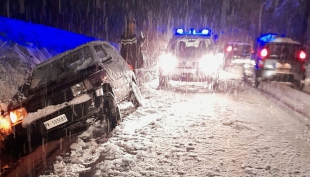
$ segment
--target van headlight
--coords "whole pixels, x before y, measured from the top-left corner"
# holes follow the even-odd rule
[[[76,84],[70,87],[72,91],[74,97],[75,97],[87,91],[85,86],[83,82]]]
[[[11,120],[12,124],[14,124],[20,121],[27,116],[27,112],[25,108],[21,107],[23,108],[15,109],[17,110],[10,111],[10,116],[9,116]]]

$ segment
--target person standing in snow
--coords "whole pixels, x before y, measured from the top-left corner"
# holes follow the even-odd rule
[[[139,69],[143,67],[143,56],[141,52],[141,49],[145,41],[145,39],[142,33],[140,37],[138,37],[135,33],[136,23],[135,19],[131,18],[127,19],[127,23],[125,31],[122,35],[121,38],[121,55],[125,60],[134,72],[136,73],[136,69]]]

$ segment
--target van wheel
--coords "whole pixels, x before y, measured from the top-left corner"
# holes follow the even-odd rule
[[[129,98],[130,102],[132,102],[132,104],[133,104],[135,108],[139,108],[137,107],[142,106],[143,102],[143,98],[139,88],[137,86],[135,82],[132,82],[132,90],[131,90]]]
[[[119,108],[117,104],[117,102],[114,96],[111,92],[107,92],[102,98],[103,98],[103,103],[102,108],[104,111],[105,116],[107,124],[108,130],[108,132],[111,132],[122,120],[121,114]]]

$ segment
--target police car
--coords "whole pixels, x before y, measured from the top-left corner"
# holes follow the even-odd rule
[[[300,43],[290,38],[284,37],[280,37],[275,34],[265,34],[258,38],[256,42],[254,48],[253,61],[253,68],[249,65],[245,67],[245,78],[250,74],[254,81],[254,87],[257,88],[262,81],[270,81],[279,82],[283,83],[288,84],[299,90],[302,90],[304,86],[303,82],[305,78],[305,61],[307,57],[306,51]]]
[[[159,86],[166,86],[170,80],[187,81],[199,81],[197,82],[206,81],[212,83],[214,89],[216,89],[218,85],[219,70],[222,66],[221,65],[223,62],[223,58],[218,56],[215,52],[215,44],[211,34],[211,29],[203,29],[199,31],[191,28],[188,32],[183,29],[177,29],[175,34],[171,38],[166,48],[164,53],[159,57]]]

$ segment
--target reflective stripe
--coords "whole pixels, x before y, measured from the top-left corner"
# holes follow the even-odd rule
[[[121,44],[127,45],[128,44],[133,44],[137,43],[137,40],[135,36],[134,38],[130,39],[123,39],[121,40]]]

